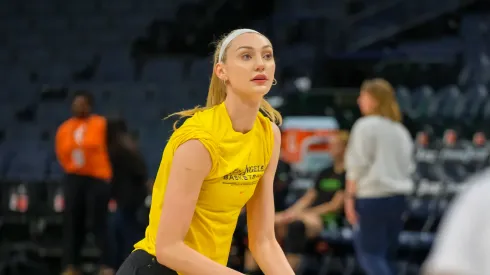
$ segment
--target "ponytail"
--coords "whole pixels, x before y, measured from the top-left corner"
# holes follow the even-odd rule
[[[283,120],[281,115],[280,112],[275,109],[271,106],[269,102],[268,102],[264,99],[263,98],[260,105],[260,109],[264,114],[266,116],[274,123],[278,125],[281,125]]]
[[[206,102],[206,107],[209,108],[221,104],[226,98],[226,89],[225,85],[223,81],[217,77],[217,75],[213,73],[211,77],[209,89],[208,90],[208,94]]]
[[[395,99],[391,102],[390,107],[391,115],[389,116],[393,121],[398,122],[402,122],[402,116],[399,105]]]

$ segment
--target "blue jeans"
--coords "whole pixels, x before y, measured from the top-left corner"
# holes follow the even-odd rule
[[[407,206],[405,195],[387,197],[359,199],[356,202],[356,210],[359,215],[358,224],[354,229],[354,245],[358,260],[367,275],[396,275],[396,260],[399,234],[403,228],[402,216]]]
[[[144,237],[145,226],[138,221],[136,211],[131,211],[118,209],[110,218],[109,222],[110,260],[110,266],[117,270],[121,265],[127,256],[132,252],[134,244]]]

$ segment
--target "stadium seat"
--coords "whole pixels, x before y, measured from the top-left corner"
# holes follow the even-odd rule
[[[4,98],[1,96],[6,95],[8,94],[3,92],[0,96],[0,101],[7,103],[7,104],[0,104],[0,129],[5,131],[6,127],[15,123],[15,106],[10,105],[6,105],[9,103],[9,99],[8,98]]]
[[[66,13],[72,15],[77,15],[81,16],[83,15],[88,16],[92,16],[93,14],[97,14],[96,3],[96,1],[92,0],[88,0],[86,1],[73,1],[73,3],[69,2],[60,2],[58,8],[59,6],[59,11],[62,13]]]
[[[179,83],[183,80],[183,73],[184,65],[183,61],[178,59],[163,58],[161,59],[156,59],[149,62],[145,66],[142,78],[142,81],[152,83],[157,83],[164,87],[168,85],[172,86]]]
[[[99,47],[103,49],[114,49],[112,48],[118,47],[123,44],[123,36],[122,32],[109,29],[98,29],[93,31],[89,34],[87,36],[89,43],[95,45],[93,46]]]
[[[12,159],[15,153],[14,153],[3,146],[0,146],[0,180],[3,180],[10,165]]]
[[[95,31],[104,30],[108,29],[109,25],[109,23],[108,19],[106,15],[98,14],[94,14],[94,15],[86,17],[87,16],[77,16],[73,18],[73,26],[75,30],[86,31],[90,31],[88,32]]]
[[[483,108],[485,102],[489,101],[487,88],[483,85],[478,85],[469,88],[465,93],[459,105],[457,110],[458,114],[456,115],[457,120],[464,121],[468,124],[473,123],[478,117]]]
[[[50,130],[54,130],[64,121],[70,117],[70,107],[69,103],[61,102],[51,102],[45,101],[38,105],[36,116],[36,120],[40,128],[44,130],[46,129]]]
[[[10,38],[18,38],[28,34],[31,28],[29,21],[24,18],[10,14],[10,16],[5,16],[0,18],[1,21],[0,28],[7,34],[10,41],[8,41],[8,45],[13,45],[11,44],[17,42],[13,40],[10,40]]]
[[[19,3],[21,7],[20,7],[22,11],[26,14],[30,16],[43,16],[48,17],[56,13],[56,5],[55,1],[50,0],[48,1],[39,1],[27,0]]]
[[[396,90],[396,96],[398,103],[399,101],[401,111],[406,114],[408,114],[411,118],[412,116],[412,111],[411,96],[411,92],[408,88],[403,86],[399,86]]]
[[[410,117],[414,120],[427,118],[429,113],[429,107],[433,99],[434,93],[432,87],[426,85],[419,88],[414,91],[411,97],[412,108],[410,113]]]
[[[103,52],[102,55],[102,59],[97,72],[95,80],[99,81],[114,82],[118,82],[125,81],[133,79],[133,64],[130,59],[129,50],[125,48],[119,48],[117,49],[112,49],[111,51]]]
[[[36,20],[35,28],[39,31],[44,34],[56,33],[65,32],[68,30],[68,20],[66,17],[58,15],[58,16],[54,15],[50,15],[50,16],[41,17]]]
[[[62,179],[64,175],[64,172],[57,160],[54,160],[49,163],[49,172],[47,178],[49,181],[56,182],[60,182]]]
[[[48,155],[46,151],[40,149],[38,150],[31,150],[19,151],[12,160],[9,168],[6,174],[6,179],[13,181],[24,182],[28,182],[33,181],[35,182],[44,180],[46,175],[47,165],[46,160],[47,162]]]
[[[457,86],[450,86],[442,89],[436,94],[434,100],[434,104],[437,104],[437,107],[435,107],[435,116],[441,119],[446,119],[450,120],[455,118],[455,112],[457,103],[461,100],[461,92]]]
[[[44,66],[50,62],[51,56],[50,52],[44,48],[33,48],[33,49],[26,51],[19,55],[19,62],[20,62],[31,68],[40,68]]]
[[[209,84],[213,71],[213,62],[211,58],[204,59],[197,59],[192,62],[191,66],[190,71],[185,81],[191,82],[192,87],[197,90],[204,90]]]
[[[107,14],[113,14],[122,15],[130,13],[133,7],[132,1],[130,0],[120,0],[122,1],[116,0],[109,0],[102,2],[102,3],[101,7],[103,12]]]
[[[145,14],[140,13],[136,14],[132,13],[126,17],[113,16],[112,21],[116,27],[126,30],[124,32],[129,32],[133,35],[139,35],[145,32],[145,30],[148,26],[153,18]]]
[[[53,84],[51,83],[57,84],[62,83],[60,84],[71,82],[72,75],[75,71],[71,67],[69,64],[62,62],[50,62],[49,64],[45,64],[43,69],[39,70],[39,81],[44,84]]]
[[[312,70],[311,66],[314,62],[315,58],[315,49],[313,45],[304,43],[297,43],[299,44],[291,45],[286,48],[281,50],[277,57],[278,62],[280,62],[281,66],[285,68],[288,67],[293,68],[299,74],[295,76],[311,76],[312,74],[311,70]],[[295,59],[288,58],[295,55]]]
[[[4,73],[6,73],[6,79],[7,77],[6,83],[7,85],[11,85],[13,84],[17,85],[30,82],[29,77],[29,73],[27,69],[23,67],[19,66],[14,66]]]

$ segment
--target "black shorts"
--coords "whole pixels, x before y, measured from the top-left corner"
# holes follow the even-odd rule
[[[119,269],[115,275],[177,275],[177,272],[174,271],[165,266],[162,265],[157,262],[156,257],[151,255],[145,251],[141,250],[136,250],[129,255]]]

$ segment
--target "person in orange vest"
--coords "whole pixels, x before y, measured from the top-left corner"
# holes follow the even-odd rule
[[[102,254],[100,259],[107,259],[107,211],[111,188],[110,183],[112,176],[112,170],[107,147],[107,122],[104,117],[92,114],[93,98],[89,92],[78,92],[75,96],[72,103],[72,110],[73,116],[60,125],[57,131],[55,143],[56,156],[66,175],[63,184],[65,199],[65,206],[63,222],[63,275],[76,275],[81,274],[78,267],[80,263],[80,253],[85,237],[87,224],[90,220],[90,226],[95,237],[95,241]],[[106,268],[102,265],[101,274]]]

